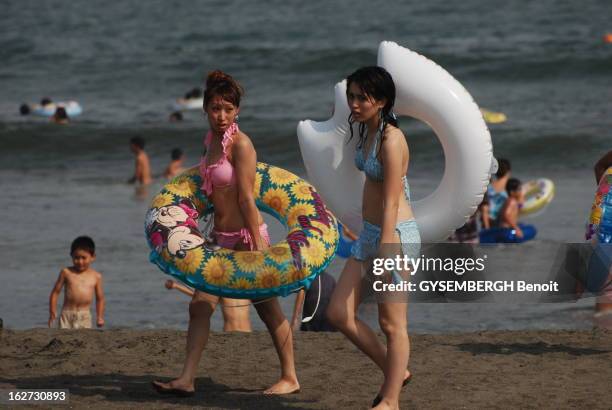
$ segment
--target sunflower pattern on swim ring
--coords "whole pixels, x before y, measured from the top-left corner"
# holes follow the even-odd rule
[[[147,241],[151,249],[150,260],[166,273],[199,290],[217,295],[238,298],[256,298],[286,295],[309,285],[332,260],[339,240],[337,219],[329,211],[312,185],[286,170],[263,163],[257,163],[254,190],[255,201],[259,209],[272,215],[288,229],[287,238],[262,251],[237,251],[221,248],[206,241],[197,225],[201,216],[214,211],[211,203],[200,188],[203,182],[198,167],[191,168],[171,180],[153,199],[145,219],[145,230]]]
[[[609,167],[604,173],[600,179],[593,203],[592,204],[586,231],[586,239],[589,240],[600,237],[600,226],[602,222],[602,215],[604,212],[612,212],[612,167]]]

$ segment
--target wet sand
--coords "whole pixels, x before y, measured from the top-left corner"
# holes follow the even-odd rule
[[[160,397],[149,385],[152,379],[166,379],[179,374],[184,354],[185,332],[170,330],[147,331],[126,329],[74,331],[38,329],[12,331],[5,329],[0,336],[0,391],[8,389],[69,389],[71,406],[78,408],[258,408],[332,409],[343,408],[367,408],[376,394],[383,374],[339,333],[297,333],[295,337],[296,362],[302,389],[300,393],[286,396],[262,396],[261,391],[276,381],[279,371],[276,355],[269,336],[265,331],[248,334],[215,333],[211,335],[196,381],[196,395],[191,398]],[[484,332],[446,335],[416,335],[411,337],[412,349],[410,368],[414,376],[413,381],[402,391],[401,408],[435,409],[440,408],[610,408],[610,382],[612,375],[612,331],[594,330],[590,331],[526,331]]]

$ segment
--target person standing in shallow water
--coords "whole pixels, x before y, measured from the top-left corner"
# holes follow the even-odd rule
[[[144,149],[145,145],[145,141],[141,136],[136,136],[131,138],[129,143],[130,149],[135,158],[134,174],[128,181],[128,183],[136,183],[142,186],[145,186],[150,184],[152,180],[150,166],[149,158]]]
[[[205,140],[206,152],[201,161],[200,168],[204,183],[202,189],[212,202],[215,210],[212,236],[221,247],[238,250],[261,250],[269,246],[269,238],[266,225],[256,206],[253,194],[255,181],[257,156],[250,138],[238,128],[236,121],[240,108],[240,100],[243,93],[241,86],[230,76],[220,71],[215,71],[208,74],[204,99],[204,110],[207,116],[210,128]],[[221,298],[201,291],[196,291],[190,304],[189,311],[190,316],[184,367],[179,377],[167,383],[157,381],[151,382],[158,393],[185,396],[193,395],[195,390],[194,382],[199,362],[210,332],[210,318]],[[270,298],[254,304],[257,311],[271,335],[281,364],[281,378],[266,390],[263,394],[286,394],[300,391],[294,364],[293,337],[290,325],[284,316],[277,298]],[[234,303],[245,305],[248,301],[240,300]]]
[[[348,120],[353,139],[353,123],[358,123],[359,137],[355,159],[355,166],[366,174],[363,192],[362,218],[364,222],[362,231],[352,247],[350,257],[347,261],[332,296],[327,312],[329,321],[374,362],[384,372],[384,382],[371,406],[379,409],[397,409],[402,386],[410,380],[411,374],[407,369],[410,345],[407,329],[407,304],[404,295],[399,295],[399,300],[378,300],[378,313],[380,326],[387,339],[387,347],[383,345],[371,328],[357,317],[357,311],[366,294],[364,285],[371,287],[362,276],[363,271],[368,278],[373,274],[370,268],[372,259],[380,257],[392,257],[400,251],[406,256],[416,258],[420,256],[420,235],[411,209],[409,188],[406,176],[409,160],[409,152],[405,137],[399,128],[392,110],[395,100],[395,86],[391,75],[382,67],[365,67],[357,70],[347,78],[347,99],[351,113]],[[395,272],[393,279],[398,275],[408,278],[408,272]]]
[[[179,174],[184,171],[183,163],[184,161],[184,156],[183,151],[179,148],[174,148],[171,152],[171,161],[164,172],[163,177],[166,179],[171,179]]]

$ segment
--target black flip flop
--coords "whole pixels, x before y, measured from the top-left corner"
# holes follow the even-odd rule
[[[375,398],[372,403],[371,408],[376,407],[382,401],[382,397],[379,393]],[[402,387],[406,386],[411,381],[412,377],[412,373],[405,379],[404,380],[402,384]]]

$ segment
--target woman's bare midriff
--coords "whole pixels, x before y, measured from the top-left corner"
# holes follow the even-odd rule
[[[384,195],[383,182],[376,182],[366,178],[364,186],[363,195],[362,214],[364,220],[376,225],[382,226],[384,211],[383,201]],[[410,204],[404,196],[403,186],[402,185],[399,202],[397,217],[397,223],[414,218]]]
[[[236,185],[223,188],[215,187],[212,197],[212,201],[214,208],[214,225],[216,230],[224,232],[234,232],[246,227],[246,222],[243,217],[238,200],[238,190]],[[258,225],[263,224],[263,219],[260,213],[258,213]]]

